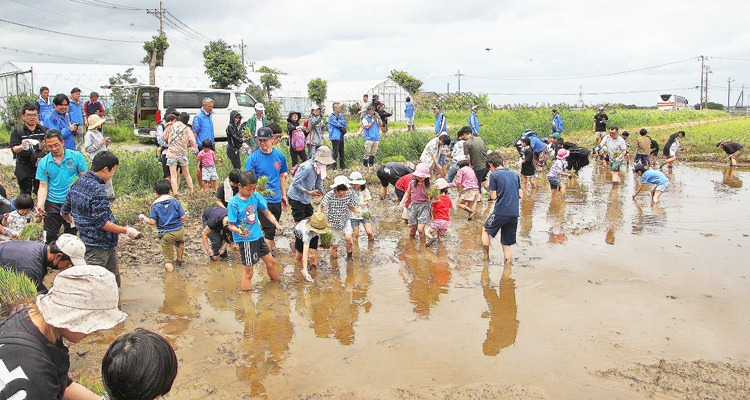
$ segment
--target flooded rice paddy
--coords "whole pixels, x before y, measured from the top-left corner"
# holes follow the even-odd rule
[[[289,249],[290,233],[278,239],[274,254],[285,270],[278,284],[256,269],[254,290],[245,294],[239,290],[241,266],[235,252],[228,262],[208,262],[202,252],[197,226],[190,225],[187,266],[167,274],[161,266],[160,247],[155,239],[120,246],[123,307],[131,316],[120,328],[91,336],[71,349],[73,376],[88,379],[98,376],[98,364],[107,345],[121,333],[139,326],[159,332],[172,340],[180,361],[179,375],[169,398],[501,398],[746,398],[750,393],[749,285],[750,225],[750,174],[747,170],[679,165],[669,174],[672,184],[657,206],[651,205],[648,190],[631,200],[636,184],[628,171],[621,185],[611,185],[608,173],[589,165],[569,188],[565,202],[551,201],[546,176],[539,177],[537,190],[524,194],[512,266],[503,266],[499,242],[493,240],[490,263],[482,262],[481,225],[489,210],[485,202],[474,221],[467,221],[464,212],[454,211],[447,241],[431,248],[410,239],[393,201],[392,187],[387,201],[374,200],[373,215],[378,218],[374,244],[361,237],[350,262],[341,248],[337,261],[322,251],[319,268],[313,272],[314,284],[302,280]],[[281,221],[292,226],[288,211]]]

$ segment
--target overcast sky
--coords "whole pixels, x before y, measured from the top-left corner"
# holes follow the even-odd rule
[[[391,69],[402,69],[425,82],[423,90],[442,92],[458,90],[456,71],[466,75],[461,78],[461,91],[488,93],[493,104],[576,103],[582,86],[584,103],[614,102],[654,106],[659,92],[684,94],[691,104],[698,102],[701,69],[699,55],[708,56],[710,100],[727,104],[727,79],[732,77],[731,103],[737,100],[742,84],[750,84],[750,50],[745,20],[750,10],[749,1],[567,1],[563,2],[478,0],[474,1],[388,1],[370,2],[338,1],[320,2],[293,0],[235,2],[225,1],[166,0],[163,5],[170,14],[163,27],[171,43],[164,65],[201,67],[205,38],[222,39],[231,44],[246,43],[246,61],[272,67],[305,79],[320,77],[332,81],[377,79],[386,77]],[[144,56],[142,43],[158,32],[158,20],[144,10],[158,8],[158,1],[124,0],[101,1],[89,0],[0,0],[0,19],[35,27],[29,28],[0,21],[0,61],[71,62],[75,60],[30,53],[35,52],[69,57],[86,62],[138,64]],[[67,37],[35,28],[107,39],[135,41],[130,43]],[[662,65],[641,71],[607,75]],[[118,6],[109,9],[91,4]]]

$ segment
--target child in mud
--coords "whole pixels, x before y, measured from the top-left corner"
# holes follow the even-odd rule
[[[414,171],[412,180],[410,181],[404,196],[399,205],[400,209],[404,209],[407,198],[410,202],[408,209],[408,223],[410,227],[410,237],[415,238],[418,231],[421,240],[425,241],[425,225],[431,220],[431,206],[427,194],[427,190],[430,186],[430,169],[428,165],[424,163],[419,163]]]
[[[163,265],[167,271],[172,272],[175,266],[182,267],[184,248],[184,231],[183,222],[187,217],[188,213],[185,212],[180,202],[171,196],[171,183],[166,179],[158,179],[154,185],[154,189],[158,198],[152,204],[149,218],[140,213],[138,217],[141,222],[157,227],[157,234],[161,241],[165,264]],[[174,249],[177,253],[177,258],[176,263],[174,260]]]
[[[525,190],[527,186],[527,183],[530,179],[532,191],[536,187],[534,180],[535,175],[536,167],[534,163],[534,152],[530,146],[531,142],[530,138],[526,137],[521,140],[522,144],[522,153],[521,174],[523,178],[523,189]]]
[[[202,178],[203,182],[206,182],[208,187],[214,190],[217,188],[217,181],[219,178],[216,169],[216,163],[220,161],[217,159],[213,148],[213,144],[210,139],[207,139],[202,142],[202,149],[197,155],[197,162],[201,165],[202,171]],[[205,187],[201,189],[205,192]]]
[[[634,168],[634,173],[640,177],[641,181],[633,196],[633,200],[641,190],[646,182],[656,185],[651,192],[652,200],[652,204],[658,204],[661,194],[669,188],[670,181],[666,175],[660,171],[649,169],[648,170],[641,164],[636,164]]]
[[[568,150],[563,149],[559,149],[557,153],[556,157],[551,166],[548,175],[548,181],[550,185],[551,193],[551,197],[553,200],[559,190],[561,198],[564,199],[566,189],[566,185],[561,176],[571,177],[570,173],[566,172],[567,164],[566,159],[570,153]]]
[[[468,220],[472,220],[476,213],[474,206],[476,202],[481,200],[481,197],[475,172],[471,167],[469,162],[465,155],[461,155],[457,164],[459,169],[454,178],[453,182],[449,184],[449,187],[461,186],[462,191],[458,201],[457,207],[468,212]]]
[[[309,268],[317,268],[317,240],[315,241],[316,248],[311,248],[311,242],[319,237],[319,235],[325,234],[330,231],[330,226],[326,215],[321,212],[314,212],[311,217],[301,220],[295,227],[295,237],[300,240],[295,240],[294,248],[295,252],[295,260],[302,261],[302,268],[301,273],[307,282],[313,282],[313,278],[309,275],[308,260],[309,259]]]
[[[345,241],[346,250],[348,259],[352,259],[353,245],[351,217],[350,211],[362,213],[361,208],[357,206],[357,202],[354,194],[349,191],[351,187],[349,180],[345,175],[339,175],[335,177],[330,190],[324,195],[318,207],[318,212],[322,212],[324,208],[327,208],[327,218],[334,236],[333,243],[330,249],[331,260],[337,257],[338,246],[342,236]]]
[[[450,223],[450,210],[452,206],[451,198],[447,196],[447,191],[450,186],[444,178],[438,178],[434,184],[440,191],[439,199],[431,203],[433,219],[425,233],[427,240],[425,246],[431,246],[435,240],[442,241],[447,232],[448,227]],[[437,236],[432,236],[434,232]]]
[[[257,213],[262,212],[267,219],[279,230],[283,229],[269,210],[266,201],[260,194],[255,192],[257,184],[257,177],[253,171],[247,171],[240,176],[239,184],[240,190],[229,202],[227,212],[228,229],[233,233],[233,241],[238,244],[243,266],[243,273],[240,287],[244,291],[252,290],[253,266],[260,260],[264,261],[269,278],[274,281],[278,280],[278,273],[276,269],[277,262],[273,257],[265,241]]]
[[[371,221],[368,214],[368,208],[369,202],[373,199],[369,191],[365,186],[366,182],[361,173],[357,171],[353,171],[350,175],[349,180],[353,190],[352,190],[358,206],[364,211],[360,213],[354,212],[351,216],[351,223],[353,231],[353,240],[356,242],[359,236],[359,225],[363,226],[370,242],[374,240],[374,235]]]

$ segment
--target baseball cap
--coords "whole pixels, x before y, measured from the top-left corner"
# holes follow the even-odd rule
[[[602,106],[598,107],[598,110],[602,110],[606,109]]]
[[[311,110],[318,110],[321,108],[316,104],[315,104],[311,106]]]
[[[263,127],[259,128],[256,134],[256,138],[259,139],[272,139],[274,135],[273,136],[273,131],[268,127]]]
[[[433,109],[440,109],[440,107],[438,105],[434,105],[430,108]]]
[[[84,258],[86,247],[82,240],[77,236],[70,234],[61,234],[55,243],[60,250],[71,259],[72,265],[86,265]]]
[[[471,110],[475,110],[479,108],[479,106],[477,105],[475,105],[471,107]]]

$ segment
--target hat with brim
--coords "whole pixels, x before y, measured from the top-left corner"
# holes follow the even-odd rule
[[[349,182],[352,184],[362,185],[366,184],[366,180],[363,178],[362,174],[358,171],[354,171],[350,174],[349,178]]]
[[[570,153],[568,150],[564,149],[559,149],[557,153],[557,158],[559,159],[563,159],[567,158]]]
[[[319,234],[324,234],[330,232],[330,225],[325,214],[321,212],[315,212],[306,223],[306,227],[310,230]]]
[[[256,135],[256,139],[272,139],[274,135],[272,130],[268,127],[262,127],[257,130]]]
[[[331,188],[336,188],[340,186],[344,185],[348,188],[352,187],[351,186],[348,178],[344,175],[339,175],[334,178],[333,185],[332,183]]]
[[[336,161],[332,157],[330,148],[326,146],[320,146],[313,155],[313,159],[317,162],[327,165],[334,164]]]
[[[264,106],[262,103],[256,103],[254,106],[255,110],[258,111],[265,111],[265,107]]]
[[[416,167],[416,168],[413,174],[414,176],[422,178],[429,178],[430,176],[429,166],[426,165],[428,164],[423,163],[419,163]]]
[[[102,125],[105,121],[105,119],[96,114],[93,114],[88,117],[88,129],[95,129]]]
[[[561,133],[556,132],[551,135],[550,134],[550,138],[561,139],[563,139],[561,135],[559,134]]]
[[[37,296],[36,304],[46,323],[57,328],[66,329],[72,332],[90,334],[97,331],[109,329],[124,321],[128,315],[118,309],[119,293],[114,274],[102,267],[90,265],[81,265],[71,267],[57,274],[53,282],[53,286],[47,294]]]
[[[321,108],[316,104],[312,106],[311,109],[312,110],[318,110]]]
[[[449,183],[443,178],[438,178],[434,183],[433,185],[439,189],[441,190],[449,187]]]
[[[85,258],[86,247],[83,241],[78,236],[66,233],[59,236],[55,243],[58,248],[62,252],[69,257],[73,265],[86,265]]]

